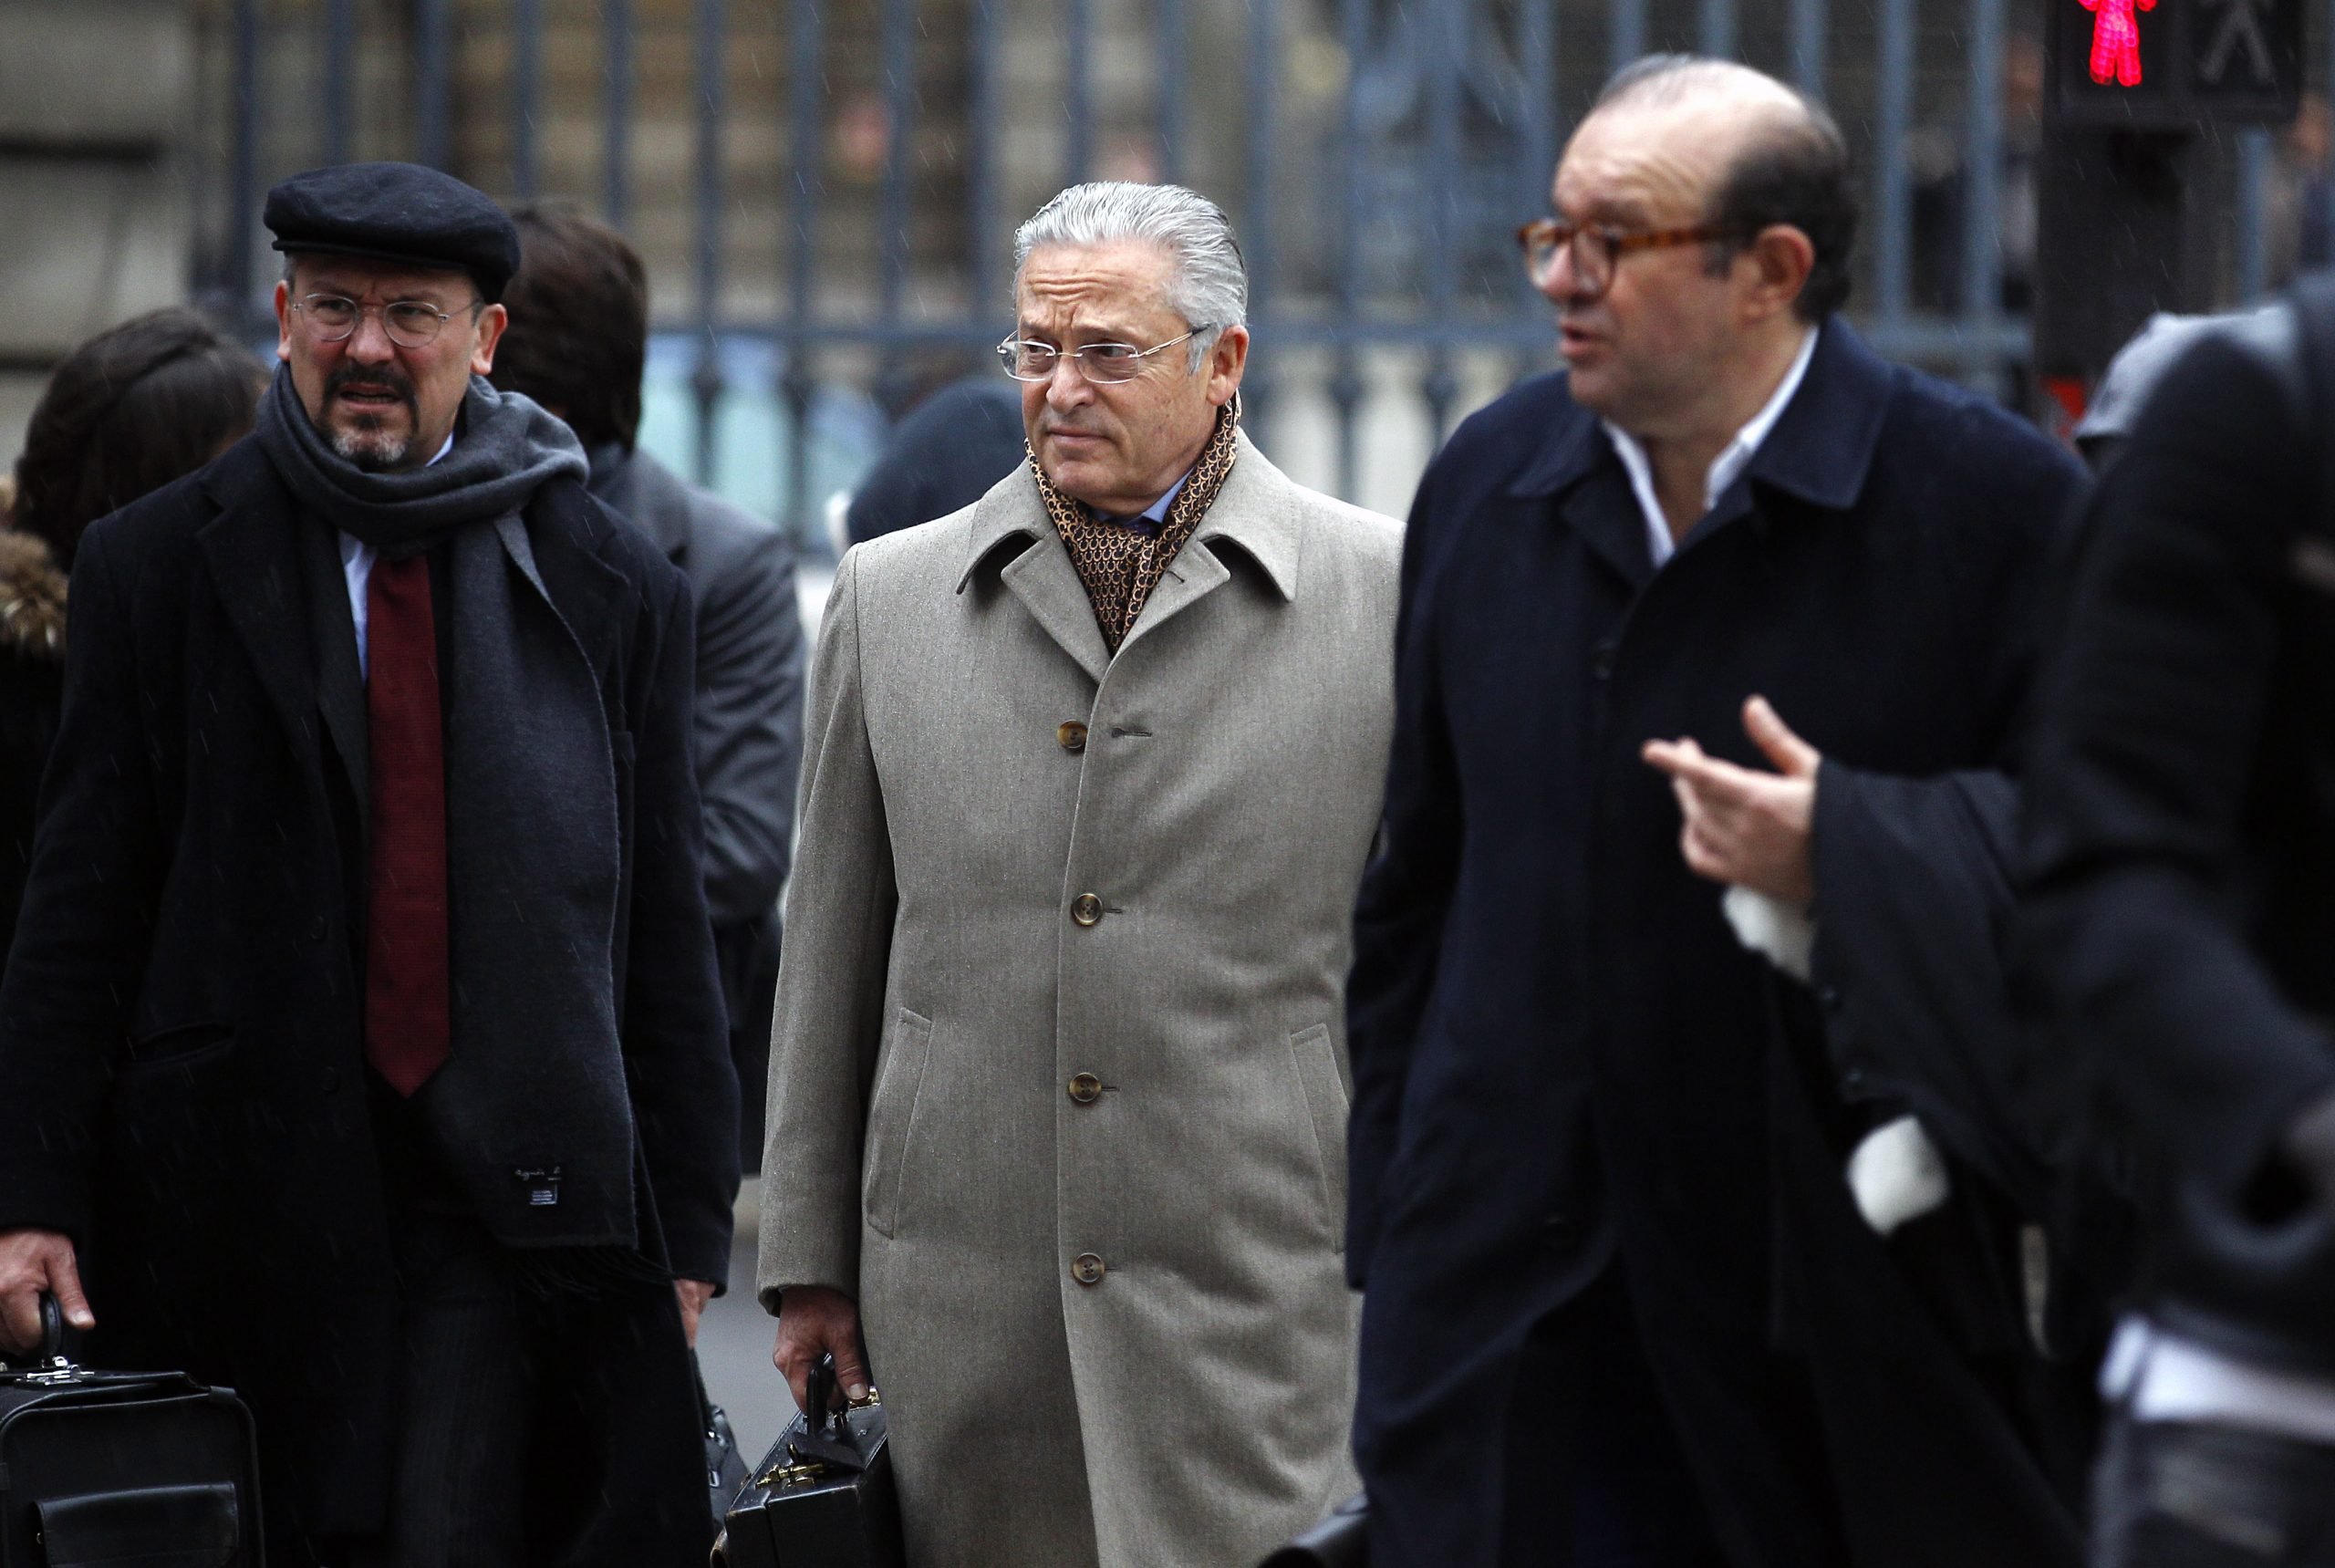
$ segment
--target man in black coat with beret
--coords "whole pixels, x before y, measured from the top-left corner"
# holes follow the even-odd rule
[[[1383,837],[1360,894],[1352,983],[1349,1276],[1365,1292],[1355,1448],[1369,1495],[1373,1568],[1948,1568],[2074,1565],[2080,1465],[2050,1449],[2051,1387],[2027,1343],[2016,1208],[1952,1130],[1944,1076],[1839,1026],[1853,993],[1826,972],[1863,932],[1839,877],[1882,856],[1911,872],[1985,853],[1959,801],[1999,800],[2034,645],[2027,615],[2081,469],[1987,400],[1883,362],[1840,319],[1854,221],[1841,135],[1821,107],[1745,67],[1661,56],[1625,70],[1575,133],[1553,183],[1556,215],[1522,234],[1532,278],[1557,307],[1565,373],[1527,381],[1461,426],[1423,478],[1407,529],[1396,651],[1396,719]],[[1743,928],[1817,987],[1789,979],[1729,933],[1719,880],[1742,888]]]
[[[24,915],[0,1002],[0,1338],[25,1346],[38,1291],[53,1289],[103,1364],[181,1366],[245,1396],[258,1422],[273,1564],[701,1563],[710,1534],[686,1336],[727,1266],[737,1111],[700,872],[700,823],[690,748],[693,620],[681,576],[586,493],[585,456],[565,425],[487,383],[517,239],[501,209],[454,179],[414,166],[376,163],[301,174],[271,192],[265,217],[289,263],[276,296],[282,363],[254,433],[205,469],[91,527],[78,556],[67,691]]]

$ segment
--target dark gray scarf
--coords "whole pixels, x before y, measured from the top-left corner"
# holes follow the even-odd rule
[[[548,482],[586,479],[586,461],[573,433],[530,400],[472,378],[452,451],[432,466],[393,473],[364,473],[333,452],[302,410],[287,372],[280,369],[261,406],[256,431],[276,471],[308,515],[395,556],[446,544],[451,588],[451,667],[443,684],[451,981],[451,1057],[413,1099],[480,1215],[502,1241],[519,1247],[635,1248],[632,1117],[616,1020],[613,965],[620,860],[615,753],[595,670],[543,586],[522,514]]]

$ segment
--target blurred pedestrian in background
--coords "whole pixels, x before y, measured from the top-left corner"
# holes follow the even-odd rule
[[[929,1568],[1251,1563],[1349,1492],[1354,1306],[1338,1268],[1346,1089],[1341,1013],[1353,896],[1376,822],[1388,730],[1397,535],[1394,524],[1292,484],[1240,431],[1237,393],[1248,361],[1247,274],[1223,212],[1181,187],[1094,183],[1057,195],[1016,234],[1016,328],[999,352],[1017,380],[1033,463],[965,511],[854,549],[842,562],[815,656],[803,829],[778,1004],[758,1287],[780,1320],[774,1358],[795,1389],[823,1350],[835,1354],[848,1392],[878,1383],[888,1404],[909,1559]]]
[[[91,525],[78,547],[65,703],[20,929],[0,1008],[0,1349],[32,1342],[36,1293],[53,1290],[102,1364],[179,1367],[244,1396],[257,1424],[272,1564],[436,1568],[475,1563],[695,1568],[711,1541],[688,1333],[729,1266],[737,1112],[705,903],[690,729],[692,621],[687,584],[645,539],[586,494],[585,453],[558,420],[487,383],[519,243],[507,216],[482,193],[432,169],[369,163],[297,174],[269,192],[264,217],[289,261],[275,294],[281,361],[251,436],[205,468]]]
[[[2039,706],[2029,805],[2021,949],[2024,975],[2086,1060],[2102,1110],[2102,1137],[2129,1142],[2143,1178],[2144,1273],[2103,1373],[2112,1409],[2093,1500],[2098,1568],[2215,1568],[2243,1563],[2335,1565],[2335,283],[2308,279],[2281,305],[2203,333],[2165,373],[2090,507],[2073,607]]]
[[[1858,1009],[1890,996],[1826,971],[1888,903],[1873,868],[1902,866],[1978,907],[1986,849],[1962,818],[2000,805],[2036,635],[2028,615],[2081,468],[1990,401],[1883,361],[1836,315],[1848,292],[1855,213],[1842,139],[1819,104],[1746,67],[1673,56],[1641,60],[1611,81],[1555,171],[1552,216],[1521,232],[1531,277],[1555,306],[1565,372],[1526,382],[1462,425],[1423,478],[1406,539],[1396,734],[1384,836],[1359,900],[1350,1010],[1355,1088],[1348,1271],[1365,1293],[1356,1449],[1369,1491],[1375,1568],[1564,1563],[1578,1568],[1946,1568],[2075,1563],[2085,1391],[2066,1421],[2027,1341],[2017,1212],[1973,1151],[1946,1137],[1956,1104],[1863,1032]],[[1730,933],[1718,880],[1799,940],[1764,941],[1801,973],[1812,959],[1818,990],[1784,978]],[[1932,794],[1900,788],[1955,769],[1982,776]]]
[[[894,427],[863,483],[852,497],[846,513],[847,544],[856,544],[952,513],[975,502],[1027,458],[1019,398],[991,372],[950,382],[913,406]]]
[[[4,969],[30,867],[37,792],[61,708],[65,668],[67,583],[81,533],[92,521],[208,462],[249,431],[267,375],[257,360],[193,312],[172,307],[138,317],[92,337],[57,367],[35,410],[15,470],[13,500],[0,506],[0,973]]]
[[[555,207],[527,206],[514,213],[523,260],[503,300],[511,314],[490,378],[497,387],[524,394],[568,423],[586,449],[592,494],[641,529],[689,579],[696,613],[694,751],[705,826],[705,885],[741,1087],[742,1168],[759,1162],[772,1006],[781,950],[777,899],[789,868],[799,763],[805,652],[795,587],[796,548],[784,530],[682,479],[638,445],[649,319],[647,274],[639,254],[613,229]]]

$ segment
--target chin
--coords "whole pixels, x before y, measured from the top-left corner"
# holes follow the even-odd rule
[[[337,455],[364,472],[378,472],[396,470],[405,464],[413,445],[409,438],[393,435],[378,428],[337,429],[333,433],[330,443]]]

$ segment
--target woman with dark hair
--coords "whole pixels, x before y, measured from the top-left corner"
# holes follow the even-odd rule
[[[58,367],[33,415],[14,472],[14,497],[0,512],[0,969],[4,969],[28,872],[39,782],[62,705],[67,579],[79,536],[92,521],[206,463],[251,429],[267,373],[254,357],[192,311],[172,307],[136,318],[91,338]]]

